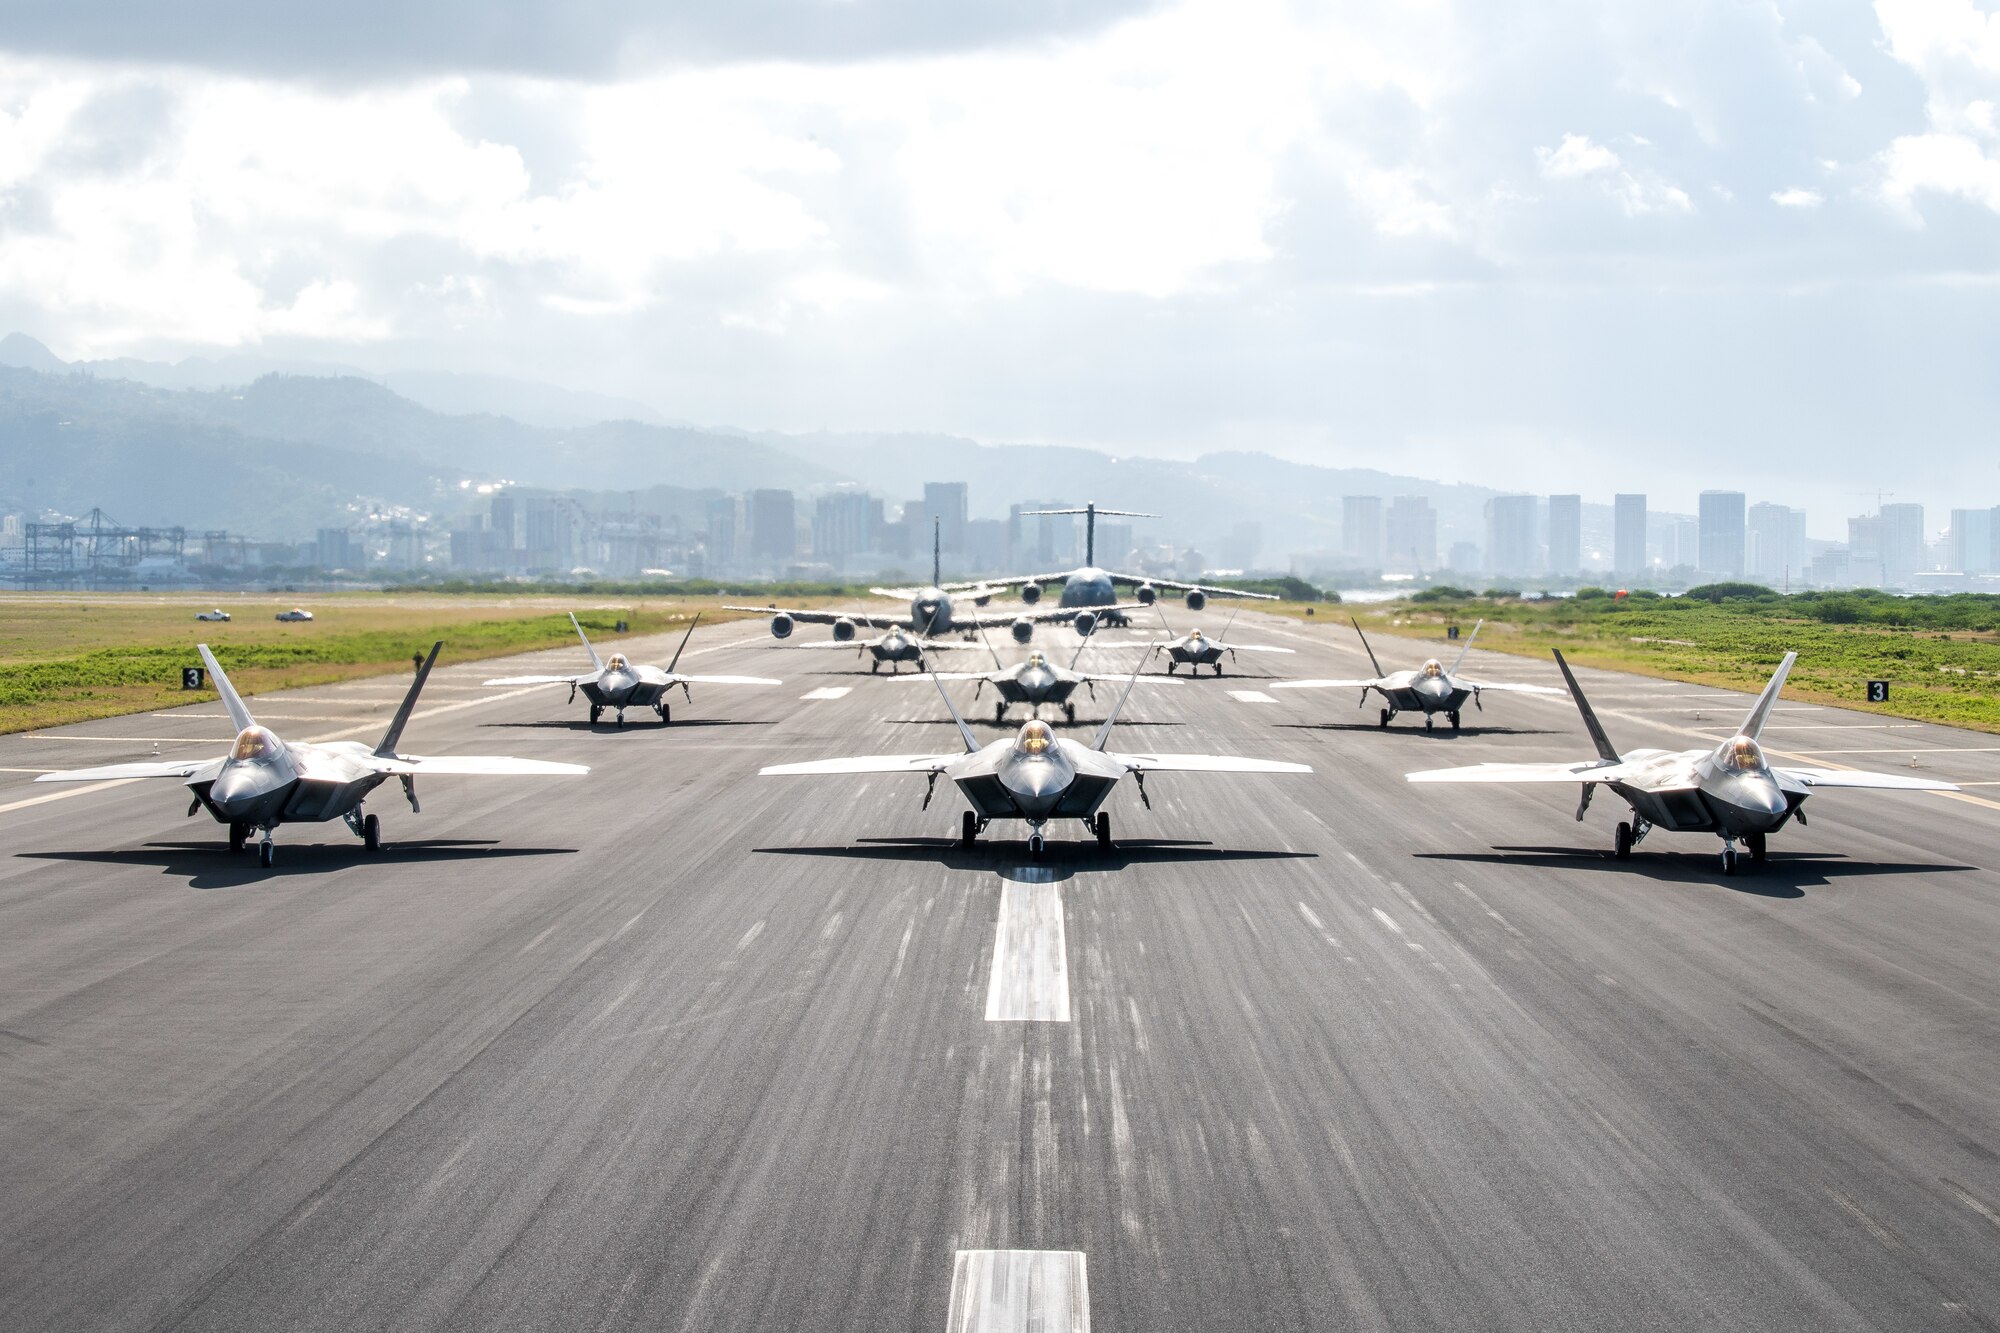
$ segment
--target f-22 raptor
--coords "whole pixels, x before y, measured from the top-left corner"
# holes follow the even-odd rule
[[[1077,710],[1072,696],[1080,686],[1095,700],[1094,685],[1100,681],[1114,681],[1118,679],[1075,670],[1088,639],[1080,641],[1068,667],[1052,661],[1041,649],[1032,649],[1025,660],[1010,667],[1003,663],[981,631],[996,668],[993,672],[934,673],[939,680],[976,680],[975,701],[987,685],[993,685],[996,695],[994,724],[1003,724],[1008,707],[1017,704],[1028,704],[1036,718],[1043,704],[1061,708],[1067,722],[1074,725]],[[1177,683],[1164,677],[1140,675],[1140,683],[1158,684]]]
[[[390,777],[398,777],[413,812],[420,812],[413,782],[416,775],[583,775],[590,770],[580,765],[504,757],[422,757],[398,754],[396,748],[443,642],[434,644],[380,742],[372,749],[358,742],[287,742],[257,723],[205,643],[196,646],[238,735],[227,755],[217,759],[138,762],[43,774],[35,780],[48,782],[167,777],[182,778],[193,795],[189,816],[203,809],[228,827],[228,851],[241,852],[251,834],[260,831],[259,863],[268,868],[274,861],[273,831],[279,824],[343,819],[371,853],[380,847],[379,817],[361,812],[364,798]]]
[[[1460,728],[1462,704],[1469,698],[1483,712],[1482,693],[1489,690],[1560,696],[1561,690],[1530,684],[1475,681],[1456,675],[1484,621],[1478,622],[1449,669],[1436,658],[1427,659],[1418,669],[1384,674],[1357,621],[1350,619],[1378,675],[1368,679],[1308,679],[1273,683],[1272,689],[1360,688],[1360,705],[1366,705],[1369,691],[1379,691],[1387,705],[1380,710],[1379,725],[1386,728],[1399,712],[1422,712],[1427,732],[1433,728],[1435,714],[1443,713],[1454,730]]]
[[[1310,773],[1309,765],[1229,756],[1121,753],[1106,749],[1115,722],[1139,675],[1137,668],[1090,745],[1056,737],[1050,725],[1036,718],[1025,723],[1014,736],[997,739],[982,747],[936,678],[932,677],[962,740],[963,751],[955,754],[874,756],[813,761],[764,767],[760,775],[852,775],[876,773],[925,774],[928,780],[922,808],[928,808],[940,776],[951,778],[971,805],[962,815],[961,846],[969,849],[992,820],[1019,819],[1029,824],[1029,857],[1039,859],[1044,851],[1044,828],[1051,819],[1076,818],[1093,834],[1100,848],[1111,847],[1110,815],[1099,808],[1122,778],[1132,776],[1148,809],[1144,779],[1157,772]]]
[[[1803,804],[1814,789],[1835,787],[1943,791],[1958,790],[1953,784],[1918,777],[1853,770],[1769,765],[1758,739],[1797,655],[1789,651],[1735,734],[1711,749],[1620,751],[1612,744],[1559,650],[1554,655],[1597,751],[1597,759],[1573,763],[1496,763],[1407,774],[1409,782],[1580,783],[1582,792],[1575,819],[1582,821],[1597,787],[1605,784],[1630,805],[1634,818],[1616,825],[1613,855],[1624,860],[1652,828],[1715,833],[1722,839],[1721,865],[1724,875],[1736,874],[1739,863],[1737,841],[1743,841],[1753,864],[1765,861],[1768,837],[1794,818],[1804,826]]]
[[[671,710],[667,698],[677,685],[691,701],[690,684],[774,686],[783,683],[777,679],[735,675],[679,675],[675,669],[701,616],[697,612],[667,668],[631,663],[624,653],[615,652],[607,659],[600,659],[572,611],[569,616],[592,662],[593,670],[577,675],[530,675],[490,679],[483,683],[497,686],[547,684],[569,684],[571,703],[580,689],[589,703],[589,722],[595,726],[605,708],[615,709],[616,725],[623,726],[625,709],[641,707],[655,709],[663,726],[671,723]]]

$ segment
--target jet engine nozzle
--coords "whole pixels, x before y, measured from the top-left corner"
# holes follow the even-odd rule
[[[852,620],[843,617],[835,621],[832,626],[833,639],[838,642],[850,642],[856,637],[857,629]]]
[[[1141,604],[1149,606],[1153,605],[1157,597],[1157,590],[1149,583],[1140,585],[1135,591],[1136,600]]]
[[[1074,617],[1073,626],[1078,635],[1087,637],[1093,633],[1097,625],[1097,616],[1089,611],[1081,611]]]
[[[795,622],[789,614],[779,613],[772,617],[770,628],[773,637],[781,640],[789,637],[793,631]]]
[[[1037,604],[1043,596],[1043,588],[1037,583],[1026,583],[1020,589],[1021,600],[1026,604],[1031,606]]]
[[[1025,644],[1031,641],[1034,628],[1033,622],[1025,617],[1015,619],[1010,626],[1010,632],[1013,639],[1018,643]]]
[[[1185,600],[1187,608],[1191,611],[1200,611],[1204,609],[1207,601],[1205,593],[1198,589],[1194,589],[1187,592]]]

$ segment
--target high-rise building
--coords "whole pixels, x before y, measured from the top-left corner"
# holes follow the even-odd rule
[[[1384,568],[1396,573],[1419,573],[1434,569],[1437,563],[1437,516],[1428,499],[1422,496],[1398,496],[1391,500],[1385,519],[1386,546]]]
[[[796,554],[796,517],[794,495],[787,489],[758,489],[750,492],[747,498],[751,557],[759,561],[780,561],[793,559]]]
[[[310,549],[313,553],[313,563],[322,569],[363,570],[367,565],[366,546],[347,528],[322,528],[317,530],[316,541]]]
[[[1580,571],[1582,560],[1582,504],[1580,495],[1566,494],[1548,496],[1548,569],[1555,574],[1575,574]]]
[[[1647,533],[1648,527],[1647,495],[1622,492],[1614,497],[1614,523],[1613,566],[1615,571],[1627,575],[1639,575],[1649,570]]]
[[[1987,573],[1994,571],[1994,509],[1951,509],[1949,537],[1950,555],[1948,563],[1955,571],[1967,574]]]
[[[1350,562],[1366,567],[1377,567],[1382,562],[1383,544],[1382,504],[1380,496],[1344,496],[1342,510],[1342,553]]]
[[[737,563],[742,529],[741,502],[737,497],[727,496],[711,500],[705,505],[705,569],[712,576],[729,571]]]
[[[1477,544],[1464,541],[1458,541],[1453,543],[1449,549],[1446,562],[1447,568],[1453,571],[1467,573],[1476,572],[1481,564],[1481,552]]]
[[[1537,501],[1533,495],[1493,496],[1485,505],[1486,535],[1486,567],[1488,572],[1498,574],[1523,574],[1536,572],[1538,548],[1536,539]]]
[[[1794,560],[1792,536],[1794,529],[1793,512],[1789,507],[1767,502],[1761,502],[1748,508],[1746,522],[1746,572],[1752,578],[1775,587],[1802,576],[1803,560]]]
[[[1924,533],[1923,506],[1912,503],[1881,505],[1881,543],[1880,556],[1885,587],[1907,587],[1915,573],[1928,568],[1929,562]]]
[[[1809,564],[1806,512],[1802,507],[1793,507],[1789,510],[1786,533],[1786,565],[1788,582],[1800,580]]]
[[[1711,490],[1702,492],[1699,498],[1699,548],[1698,569],[1703,574],[1726,578],[1740,578],[1745,570],[1745,498],[1742,492]]]
[[[883,520],[883,501],[865,492],[843,489],[821,496],[816,500],[812,528],[813,553],[816,560],[836,563],[849,557],[876,549]]]
[[[962,554],[965,549],[965,531],[968,518],[967,484],[963,482],[926,482],[924,488],[924,495],[918,517],[927,538],[934,524],[941,551],[947,554]]]

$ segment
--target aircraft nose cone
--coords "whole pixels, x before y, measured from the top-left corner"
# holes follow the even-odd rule
[[[1056,765],[1041,761],[1021,761],[1005,774],[1003,781],[1016,802],[1026,814],[1045,815],[1060,799],[1066,787],[1068,777]]]
[[[1745,782],[1740,794],[1741,802],[1746,808],[1774,818],[1787,810],[1788,802],[1784,794],[1773,781],[1761,777]]]
[[[1419,693],[1435,698],[1442,698],[1447,692],[1445,684],[1441,679],[1433,678],[1427,678],[1418,682],[1417,687]]]
[[[244,815],[252,812],[268,794],[268,787],[257,774],[239,770],[224,771],[210,787],[209,800],[226,815]]]

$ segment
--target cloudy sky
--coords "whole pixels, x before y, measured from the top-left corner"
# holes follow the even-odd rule
[[[767,0],[731,5],[351,1],[305,17],[264,0],[12,0],[0,39],[0,328],[31,332],[67,358],[254,350],[369,367],[500,372],[637,397],[680,419],[755,427],[932,430],[1182,456],[1225,446],[1536,490],[1648,490],[1667,509],[1716,484],[1807,507],[1821,536],[1879,486],[1933,507],[2000,503],[2000,18],[1972,0],[1458,3],[1292,5],[1261,0],[1054,0],[950,6],[923,0]]]

